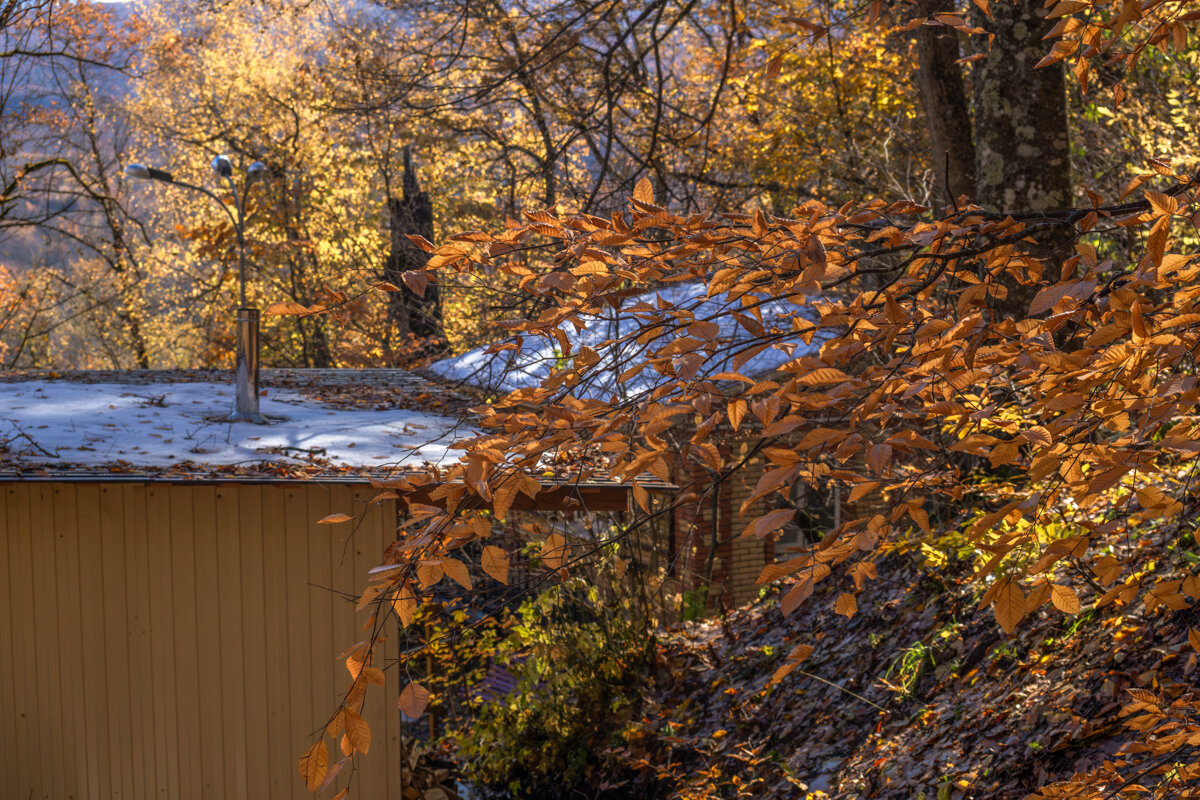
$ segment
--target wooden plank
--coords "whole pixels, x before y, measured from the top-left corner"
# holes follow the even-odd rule
[[[49,613],[46,605],[28,600],[42,597],[43,591],[53,591],[53,587],[42,587],[40,579],[47,575],[41,562],[46,549],[39,545],[42,531],[41,516],[44,512],[38,498],[28,495],[18,507],[19,524],[24,531],[22,551],[28,555],[28,562],[22,555],[23,578],[21,591],[28,598],[16,611],[26,618],[24,629],[33,638],[24,642],[21,653],[33,672],[17,690],[27,695],[27,713],[31,719],[32,743],[36,749],[29,765],[38,791],[48,793],[52,791],[64,760],[62,724],[53,718],[49,708],[53,679],[49,672],[55,665],[50,660],[50,648],[42,648],[42,639],[57,619],[57,613]]]
[[[83,672],[86,668],[83,635],[84,618],[80,579],[80,521],[76,508],[76,487],[69,484],[49,484],[40,492],[39,509],[53,509],[39,511],[50,523],[54,536],[54,555],[56,578],[53,589],[57,596],[57,620],[60,664],[56,670],[64,708],[69,710],[63,721],[63,760],[61,764],[68,797],[87,798],[91,779],[88,773],[86,752],[95,746],[80,721],[84,704]]]
[[[289,797],[296,793],[298,777],[294,766],[302,750],[295,749],[299,741],[294,737],[293,713],[290,685],[290,654],[288,631],[290,612],[286,571],[288,543],[285,513],[286,489],[272,486],[262,488],[261,503],[263,550],[266,567],[262,574],[266,628],[266,655],[263,670],[267,686],[268,726],[257,734],[267,741],[270,790],[268,797],[275,798]],[[296,722],[302,718],[296,708]]]
[[[349,492],[342,487],[313,484],[302,489],[306,507],[303,531],[307,534],[302,539],[308,551],[307,578],[307,603],[309,628],[312,637],[307,660],[311,667],[311,699],[308,719],[301,722],[301,728],[308,729],[324,726],[338,707],[340,696],[339,690],[345,683],[342,677],[348,674],[335,662],[335,656],[355,640],[345,641],[334,629],[334,603],[332,591],[332,565],[330,559],[330,540],[341,540],[340,529],[348,526],[316,524],[316,521],[335,512],[354,513],[349,504]],[[331,753],[331,765],[340,758],[340,753]]]
[[[283,519],[286,544],[280,553],[285,566],[287,604],[285,614],[280,618],[287,631],[287,665],[281,670],[287,674],[291,710],[291,727],[285,734],[293,757],[289,761],[294,764],[299,755],[309,747],[313,738],[310,733],[321,724],[313,715],[312,680],[312,637],[308,619],[310,611],[309,602],[310,588],[307,580],[309,559],[307,546],[309,522],[305,486],[293,486],[284,490],[285,504]],[[299,778],[292,768],[293,781],[287,788],[293,790]]]
[[[131,796],[137,800],[153,800],[158,782],[154,754],[155,738],[152,660],[152,646],[150,634],[151,598],[149,584],[149,548],[145,486],[125,484],[117,487],[122,494],[124,516],[124,557],[126,572],[125,584],[128,622],[128,671],[127,676],[132,734],[128,747],[133,761],[134,791]]]
[[[397,704],[402,678],[397,669],[387,671],[387,681],[384,687],[372,690],[370,714],[369,718],[376,729],[376,740],[372,754],[381,784],[377,795],[383,797],[397,797],[401,795],[399,759],[400,755],[400,715]],[[364,550],[366,555],[374,554],[375,563],[379,563],[386,545],[396,538],[396,501],[388,501],[368,507],[364,527],[370,533]],[[383,664],[393,663],[399,651],[396,620],[394,616],[383,619],[383,630],[386,638],[379,655]],[[377,493],[373,490],[355,488],[357,507],[361,508]],[[364,583],[364,574],[359,574],[356,578],[359,587]]]
[[[238,525],[234,530],[239,548],[238,553],[242,599],[241,605],[242,627],[242,678],[244,686],[243,741],[245,749],[246,798],[266,798],[270,796],[269,770],[270,746],[267,672],[267,626],[272,622],[266,617],[264,589],[266,567],[263,546],[262,486],[243,486],[238,488]]]
[[[354,603],[346,598],[355,588],[351,574],[353,570],[353,555],[351,549],[352,524],[318,527],[330,529],[323,538],[325,546],[324,556],[329,566],[329,585],[331,589],[329,656],[328,661],[332,669],[333,698],[329,708],[333,709],[349,686],[350,677],[343,664],[334,657],[352,644],[360,640],[355,622]],[[341,493],[335,493],[336,500],[331,501],[331,509],[349,514],[356,513]],[[347,785],[349,778],[346,770],[342,771],[334,787],[339,791]],[[360,784],[364,796],[368,796],[369,789],[364,784]],[[376,746],[373,740],[371,754],[366,758],[373,759]],[[359,784],[359,774],[355,774],[355,782]],[[338,749],[335,758],[342,757]]]
[[[128,655],[128,613],[126,601],[125,528],[124,498],[119,486],[103,486],[100,490],[98,516],[99,525],[96,537],[100,552],[98,561],[101,596],[102,634],[105,642],[104,661],[106,712],[103,722],[108,734],[106,751],[102,755],[107,759],[111,774],[113,798],[130,798],[134,796],[133,760],[129,754],[133,733],[130,710],[133,699],[128,681],[129,670]]]
[[[0,757],[5,760],[7,781],[15,781],[14,794],[19,797],[42,794],[47,789],[40,785],[41,759],[35,757],[38,748],[34,708],[35,694],[29,688],[37,683],[32,648],[34,641],[32,623],[26,611],[31,599],[37,598],[36,589],[31,583],[31,529],[29,524],[28,497],[25,492],[18,492],[6,510],[7,525],[5,571],[9,609],[6,619],[12,622],[7,624],[9,640],[11,691],[2,721],[9,734],[11,746]]]
[[[42,744],[42,769],[48,778],[46,785],[52,796],[67,796],[73,789],[67,777],[70,768],[66,754],[68,733],[62,703],[65,681],[78,682],[74,662],[65,662],[62,652],[62,602],[59,571],[61,565],[55,560],[54,491],[50,486],[29,486],[24,493],[28,504],[22,504],[28,512],[24,522],[30,526],[31,549],[34,554],[34,580],[38,588],[29,606],[36,616],[35,629],[38,635],[36,655],[38,679],[38,702],[47,721],[42,728],[50,734]]]
[[[201,773],[201,704],[197,620],[202,611],[198,599],[199,588],[196,577],[196,550],[193,495],[191,487],[176,486],[170,489],[168,532],[171,540],[170,584],[168,588],[173,600],[172,635],[174,654],[176,705],[176,724],[173,733],[177,738],[181,797],[187,800],[203,797],[204,777]]]
[[[222,647],[220,664],[222,723],[221,740],[224,794],[228,798],[252,797],[246,784],[246,739],[245,712],[246,700],[243,646],[243,627],[247,615],[243,606],[243,578],[241,570],[241,548],[240,503],[243,488],[235,486],[217,487],[215,494],[216,527],[212,541],[217,561],[216,614]]]
[[[226,792],[222,745],[225,727],[222,723],[225,709],[221,666],[224,655],[225,644],[221,629],[218,609],[219,567],[214,534],[217,526],[216,507],[216,487],[209,485],[177,490],[190,492],[192,496],[192,509],[195,580],[195,625],[197,649],[196,658],[197,675],[196,682],[199,704],[196,720],[199,740],[198,760],[199,778],[199,797],[216,799],[231,796]]]
[[[371,756],[360,764],[362,774],[355,779],[361,783],[363,794],[381,797],[399,796],[398,787],[389,784],[389,756],[394,757],[389,744],[389,715],[399,712],[395,704],[400,689],[386,685],[383,691],[376,687],[369,688],[363,715],[372,727],[373,739]],[[385,526],[380,524],[388,515],[390,502],[368,508],[359,528],[351,542],[352,559],[348,557],[343,581],[352,595],[358,595],[366,586],[366,577],[369,569],[381,563],[384,547],[394,536],[394,530],[385,536]],[[344,612],[348,621],[352,621],[354,634],[359,639],[366,639],[371,633],[361,630],[369,618],[367,611],[355,612],[352,604],[347,604]],[[394,618],[381,616],[377,623],[388,641],[396,639]],[[386,640],[375,652],[375,666],[385,665],[389,646]],[[402,678],[393,668],[387,679],[394,682]],[[364,506],[356,505],[355,509],[361,513]],[[394,521],[394,509],[390,518]]]
[[[9,571],[12,567],[17,535],[17,503],[25,502],[30,487],[11,483],[0,486],[0,556],[6,565],[0,572],[4,585],[0,590],[0,620],[6,621],[0,627],[0,774],[6,775],[16,793],[21,794],[24,787],[20,780],[20,766],[15,756],[16,734],[14,722],[17,718],[15,690],[18,649],[23,644],[16,639],[14,625],[8,621],[15,620],[17,608],[29,600],[20,596],[21,590],[11,578]]]
[[[154,719],[154,733],[153,752],[156,776],[155,797],[159,800],[185,800],[180,765],[177,681],[174,637],[176,630],[172,576],[174,566],[171,524],[172,487],[149,485],[146,490],[148,583],[150,596],[151,699]]]
[[[106,642],[103,614],[102,552],[99,514],[101,487],[82,485],[75,488],[78,527],[80,611],[82,621],[83,657],[79,664],[83,689],[82,722],[89,744],[85,749],[90,797],[112,797],[114,789],[112,772],[108,751],[111,734],[108,728],[108,710],[106,659]]]

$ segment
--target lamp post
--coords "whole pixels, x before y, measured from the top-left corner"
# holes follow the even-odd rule
[[[128,178],[153,180],[178,186],[202,193],[217,202],[233,223],[237,238],[239,279],[239,307],[236,314],[235,405],[231,420],[265,423],[269,420],[259,412],[259,311],[249,306],[246,297],[245,245],[245,200],[253,183],[266,175],[266,165],[259,161],[252,163],[246,171],[240,194],[233,178],[233,164],[227,155],[220,155],[213,159],[211,166],[218,176],[228,184],[233,196],[232,208],[213,192],[203,187],[175,179],[171,173],[136,163],[127,166],[123,172]]]

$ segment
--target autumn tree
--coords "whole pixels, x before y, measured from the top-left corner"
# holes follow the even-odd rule
[[[852,617],[877,574],[876,561],[884,548],[934,535],[934,523],[964,538],[982,606],[1008,636],[1043,606],[1063,615],[1141,605],[1149,615],[1186,609],[1200,597],[1200,579],[1191,563],[1165,564],[1137,543],[1148,526],[1186,533],[1197,445],[1195,363],[1197,333],[1195,256],[1176,237],[1193,212],[1198,177],[1182,172],[1165,158],[1149,159],[1130,199],[1094,196],[1081,208],[1071,207],[1064,87],[1059,63],[1071,55],[1077,80],[1087,79],[1099,57],[1132,69],[1151,49],[1186,51],[1193,15],[1174,2],[1109,6],[1070,2],[1051,7],[1051,28],[1024,2],[983,14],[997,35],[975,76],[975,139],[980,173],[1011,150],[1015,161],[999,163],[1012,182],[977,173],[977,201],[934,209],[905,200],[807,201],[778,216],[761,211],[700,215],[673,208],[648,175],[641,177],[626,207],[606,217],[560,209],[530,212],[501,231],[453,236],[431,252],[429,273],[511,271],[547,306],[536,318],[511,321],[512,338],[492,351],[552,344],[560,355],[545,378],[481,407],[483,432],[454,467],[381,484],[394,491],[422,491],[438,505],[420,505],[359,601],[372,609],[375,636],[393,610],[404,624],[465,542],[488,536],[488,512],[504,519],[518,495],[538,495],[545,470],[570,483],[599,475],[631,483],[637,515],[602,540],[570,542],[563,531],[547,536],[541,553],[569,551],[549,562],[548,578],[652,524],[658,513],[645,486],[652,478],[706,475],[682,481],[672,505],[701,504],[753,458],[767,466],[741,510],[745,537],[769,538],[788,522],[792,512],[759,503],[800,483],[838,480],[859,513],[840,520],[807,548],[763,571],[762,583],[784,580],[781,611],[791,614],[823,584],[836,586],[833,613]],[[1133,743],[1091,773],[1069,775],[1035,793],[1039,798],[1194,797],[1197,696],[1185,686],[1178,693],[1138,692],[1128,705]],[[703,301],[631,300],[630,287],[699,284]],[[574,348],[568,332],[590,326],[614,308],[625,315],[608,340]],[[1003,143],[979,129],[1005,105],[1030,100],[1011,114],[1023,127]],[[1112,261],[1104,240],[1123,229],[1144,237],[1144,250],[1130,261]],[[785,356],[768,378],[748,378],[747,361],[770,350]],[[774,678],[784,681],[821,642],[795,646]],[[691,420],[694,434],[680,442],[665,434],[677,418]],[[527,252],[544,254],[538,270],[526,270]],[[596,392],[615,376],[628,390]],[[300,770],[313,779],[312,750]]]

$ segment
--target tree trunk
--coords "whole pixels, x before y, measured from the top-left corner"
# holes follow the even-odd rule
[[[414,340],[415,352],[400,355],[423,357],[440,355],[447,350],[443,324],[441,301],[438,286],[432,282],[427,285],[422,295],[417,294],[404,281],[403,274],[408,271],[422,269],[428,261],[428,255],[411,243],[407,235],[420,235],[431,241],[434,235],[432,206],[428,195],[420,189],[409,149],[405,147],[402,198],[389,197],[387,201],[391,242],[390,252],[384,271],[384,278],[400,288],[389,299],[389,316],[402,341],[398,342],[400,350],[410,345],[404,340]]]
[[[1061,63],[1037,70],[1034,66],[1050,51],[1051,43],[1042,39],[1054,23],[1046,18],[1041,0],[1007,0],[991,3],[992,20],[975,9],[975,22],[996,35],[987,57],[975,63],[974,79],[977,190],[976,201],[986,209],[1005,213],[1044,211],[1068,206],[1071,196],[1069,140],[1064,71]],[[1069,228],[1048,226],[1033,232],[1038,245],[1036,255],[1044,259],[1051,270],[1067,256],[1073,233]],[[999,315],[1023,318],[1037,286],[1009,284],[1009,297],[994,304]]]
[[[930,156],[936,180],[933,195],[952,205],[960,195],[974,196],[976,187],[975,156],[971,116],[961,66],[957,62],[960,57],[958,34],[953,27],[923,25],[916,30],[918,64],[917,81],[930,139]],[[946,0],[918,0],[915,13],[921,18],[928,18],[937,13],[954,11],[954,3]]]

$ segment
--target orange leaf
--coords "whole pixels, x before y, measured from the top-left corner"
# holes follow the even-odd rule
[[[355,751],[367,754],[371,743],[371,733],[369,725],[357,712],[350,708],[345,708],[344,713],[346,738]]]
[[[466,589],[471,590],[473,586],[467,566],[460,560],[448,557],[442,561],[442,568],[445,574],[458,583]]]
[[[1189,628],[1188,637],[1190,645],[1192,646],[1194,650],[1200,653],[1200,632],[1193,628]]]
[[[290,301],[271,303],[263,312],[266,315],[301,315],[308,314],[310,310],[306,306]]]
[[[401,278],[407,288],[420,297],[424,297],[429,281],[428,275],[423,270],[409,270],[402,273]]]
[[[424,712],[430,699],[430,692],[420,685],[414,682],[409,684],[401,693],[398,703],[399,709],[411,719],[418,719]]]
[[[512,476],[493,491],[493,511],[497,519],[504,520],[510,510],[523,482],[519,476]]]
[[[1026,598],[1021,588],[1008,579],[997,591],[995,599],[994,612],[998,622],[1007,634],[1011,634],[1026,613]]]
[[[785,616],[789,615],[805,601],[814,591],[814,581],[810,578],[796,584],[783,598],[781,604],[782,608],[782,612]]]
[[[507,553],[500,547],[489,545],[483,548],[481,565],[484,572],[500,583],[508,585],[509,561]]]
[[[837,599],[835,605],[835,613],[851,618],[857,611],[857,604],[855,596],[850,593],[842,593]]]
[[[408,627],[412,622],[417,609],[417,603],[415,595],[409,585],[405,584],[395,591],[392,600],[394,609],[403,626]]]
[[[563,567],[567,559],[568,554],[566,541],[560,534],[552,533],[546,538],[541,551],[541,558],[547,569],[557,570]]]
[[[652,185],[647,177],[642,177],[638,182],[634,190],[633,195],[634,199],[644,203],[654,203],[654,198]]]
[[[327,746],[323,738],[308,749],[299,761],[299,773],[309,791],[315,792],[322,784],[329,767],[329,756]]]
[[[337,524],[353,520],[355,517],[340,513],[335,513],[318,520],[318,524]]]
[[[1051,601],[1055,607],[1064,613],[1073,614],[1079,613],[1081,609],[1081,605],[1077,595],[1072,587],[1064,585],[1052,584],[1050,588],[1050,595]]]

